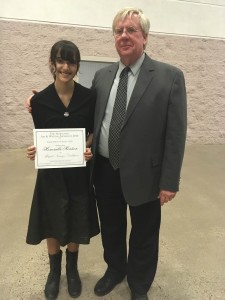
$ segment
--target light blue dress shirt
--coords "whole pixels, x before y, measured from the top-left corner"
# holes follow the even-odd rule
[[[115,101],[121,71],[122,71],[126,66],[119,62],[119,67],[114,80],[111,90],[106,108],[104,119],[103,118],[100,134],[99,144],[98,151],[99,154],[107,158],[109,157],[108,144],[109,128],[112,116],[113,109]],[[135,64],[129,66],[131,70],[132,71],[128,73],[128,78],[127,99],[127,106],[128,106],[132,93],[138,77],[142,63],[143,63],[145,56],[144,52],[141,57],[135,62]]]

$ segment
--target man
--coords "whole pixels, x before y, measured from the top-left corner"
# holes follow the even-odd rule
[[[152,60],[144,52],[147,42],[150,23],[140,9],[132,8],[125,8],[117,13],[114,19],[112,28],[114,35],[116,49],[120,57],[120,61],[96,72],[92,86],[97,92],[94,135],[92,149],[94,160],[93,178],[100,219],[104,258],[108,267],[104,275],[97,283],[94,290],[96,295],[103,296],[107,294],[127,276],[128,284],[131,290],[131,300],[144,300],[148,299],[147,293],[153,281],[156,272],[158,256],[158,247],[161,210],[160,206],[174,198],[178,190],[186,136],[186,94],[183,73],[175,67]],[[119,140],[119,159],[118,168],[111,165],[109,146],[110,125],[121,71],[129,65],[128,78],[126,115],[122,123]],[[131,221],[131,231],[129,239],[129,251],[127,256],[126,234],[127,228],[127,205],[129,206]]]
[[[150,25],[149,21],[140,9],[132,8],[125,8],[117,13],[114,19],[112,28],[115,40],[115,46],[120,57],[120,61],[96,72],[92,86],[97,92],[94,135],[92,149],[94,155],[92,170],[92,175],[98,207],[101,227],[102,241],[104,252],[104,259],[107,265],[107,269],[103,277],[97,282],[94,291],[97,296],[103,296],[107,294],[127,276],[127,280],[131,293],[131,300],[146,300],[157,269],[159,235],[161,212],[161,206],[174,198],[179,188],[180,174],[184,152],[187,122],[186,109],[186,94],[183,74],[178,68],[153,60],[144,52],[147,42]],[[126,110],[124,119],[114,112],[119,99],[123,98],[126,93]],[[127,206],[129,206],[131,222],[131,230],[129,238],[129,250],[127,255]],[[117,134],[113,130],[116,118],[120,118],[120,124],[119,141],[113,139]],[[34,152],[32,146],[28,152],[28,157],[33,158]],[[120,153],[115,164],[113,151]],[[120,93],[122,80],[127,77]]]

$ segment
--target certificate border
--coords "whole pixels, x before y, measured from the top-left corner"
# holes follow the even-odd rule
[[[40,132],[76,132],[80,131],[82,132],[83,148],[83,152],[85,152],[86,148],[86,137],[85,132],[86,132],[85,128],[67,128],[59,129],[55,128],[57,129],[33,129],[33,132],[34,146],[37,147],[37,134]],[[53,164],[55,163],[47,164],[41,164],[38,159],[38,152],[37,150],[35,157],[35,169],[43,169],[60,168],[64,168],[81,167],[85,167],[86,165],[86,161],[84,157],[84,155],[81,163],[69,163],[65,165],[64,163],[59,164],[61,163]]]

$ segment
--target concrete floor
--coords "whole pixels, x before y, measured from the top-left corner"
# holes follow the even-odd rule
[[[149,299],[154,300],[225,300],[225,149],[225,145],[210,145],[206,146],[187,146],[181,180],[181,190],[175,199],[170,203],[164,206],[162,210],[162,222],[160,240],[160,256],[156,278],[149,292]],[[0,300],[33,300],[44,299],[43,289],[48,271],[48,261],[45,242],[37,246],[26,245],[25,240],[30,206],[36,174],[33,163],[26,159],[25,150],[0,150],[0,173],[1,177],[0,206]],[[104,272],[105,266],[102,257],[102,250],[100,236],[92,239],[91,245],[81,246],[80,253],[79,268],[83,286],[83,292],[79,299],[130,300],[130,294],[126,281],[117,286],[108,296],[100,298],[93,294],[93,286]],[[59,300],[71,299],[67,292],[65,272],[65,256],[64,256]]]

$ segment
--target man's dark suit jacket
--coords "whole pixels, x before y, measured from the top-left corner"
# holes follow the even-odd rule
[[[186,96],[184,77],[182,71],[175,67],[161,62],[155,61],[146,55],[143,63],[127,109],[126,116],[121,132],[120,155],[120,174],[123,193],[127,203],[132,206],[137,206],[154,200],[158,197],[160,189],[177,192],[179,189],[180,175],[184,152],[186,135],[187,119]],[[97,71],[93,80],[92,86],[97,92],[97,96],[95,116],[94,136],[92,150],[94,155],[96,155],[98,145],[101,126],[110,92],[118,67],[118,62],[107,67]]]

